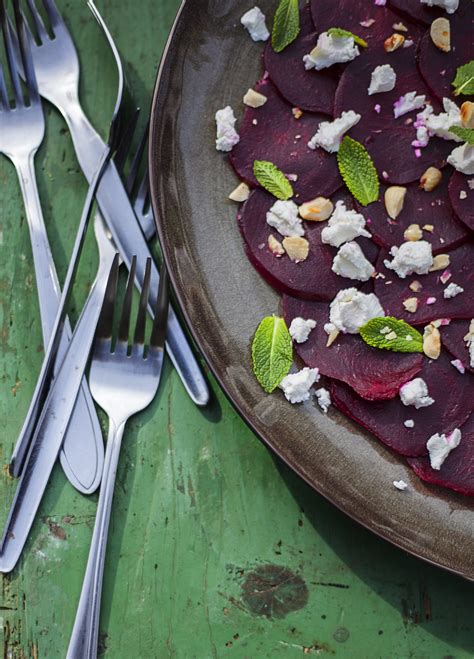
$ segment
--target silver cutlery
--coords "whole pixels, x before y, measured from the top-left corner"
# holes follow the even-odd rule
[[[16,11],[16,20],[20,51],[22,55],[27,97],[26,103],[23,95],[24,91],[16,65],[16,58],[13,54],[14,45],[10,25],[6,19],[4,1],[0,1],[0,13],[9,77],[14,96],[14,106],[9,102],[5,75],[0,63],[0,151],[12,161],[16,169],[22,192],[31,240],[44,344],[46,348],[51,336],[61,296],[61,292],[46,232],[36,181],[34,160],[36,152],[43,140],[45,123],[27,39],[21,17]],[[65,437],[60,457],[62,466],[69,479],[77,489],[86,494],[95,491],[99,484],[103,468],[104,453],[101,431],[96,412],[85,378],[83,378],[77,399]],[[69,323],[66,318],[64,332],[58,347],[58,359],[63,357],[72,333]],[[87,456],[87,466],[84,460],[77,461],[76,454]]]
[[[90,388],[95,401],[109,416],[109,426],[104,469],[91,545],[84,580],[73,630],[66,659],[95,659],[97,654],[101,593],[108,531],[118,462],[123,434],[127,420],[150,404],[155,396],[158,389],[163,363],[168,307],[168,281],[166,269],[162,269],[153,326],[148,349],[144,347],[145,327],[151,269],[151,258],[147,261],[132,346],[129,350],[129,333],[132,297],[135,277],[135,259],[133,259],[123,304],[116,343],[112,343],[112,334],[114,310],[117,293],[117,267],[112,270],[97,331],[89,378]]]

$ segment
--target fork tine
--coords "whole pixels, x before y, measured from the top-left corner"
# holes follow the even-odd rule
[[[143,349],[144,343],[145,328],[147,313],[147,309],[151,270],[151,258],[147,258],[144,278],[143,281],[135,330],[133,342],[132,354],[137,354]]]
[[[130,323],[131,311],[133,295],[136,266],[136,256],[133,256],[130,269],[124,301],[119,325],[118,336],[118,341],[125,344],[127,347],[128,342]]]
[[[125,184],[127,191],[131,192],[135,184],[137,179],[140,166],[143,156],[144,150],[146,146],[148,138],[149,123],[148,120],[139,144],[135,152],[129,172],[127,176]]]
[[[119,255],[117,253],[112,264],[108,279],[105,292],[104,299],[97,326],[96,333],[96,338],[101,339],[110,339],[112,335],[113,319],[114,315],[115,301],[117,293],[119,265]]]
[[[43,0],[43,5],[45,9],[49,19],[50,20],[53,33],[54,35],[54,29],[61,25],[64,25],[64,21],[61,14],[57,8],[56,3],[52,0]]]
[[[128,156],[140,113],[141,109],[137,106],[134,111],[133,115],[127,125],[114,158],[115,164],[119,172],[123,172],[127,157]],[[130,192],[128,188],[126,192]]]
[[[27,0],[27,2],[34,24],[41,42],[49,40],[49,36],[46,29],[42,18],[38,10],[36,5],[35,0]]]
[[[163,349],[165,343],[167,328],[169,301],[169,275],[165,264],[163,263],[160,273],[160,278],[159,287],[152,331],[150,341],[150,349]]]
[[[19,39],[19,46],[25,79],[30,97],[30,101],[39,101],[39,95],[31,50],[31,41],[29,36],[25,18],[23,13],[20,9],[19,0],[13,0],[16,26]]]
[[[24,104],[18,68],[13,45],[11,27],[7,19],[7,15],[4,0],[0,0],[0,19],[2,26],[4,41],[8,67],[13,89],[16,106],[23,106]]]
[[[3,70],[3,68],[0,63],[0,110],[7,111],[9,107],[9,103],[8,98]]]

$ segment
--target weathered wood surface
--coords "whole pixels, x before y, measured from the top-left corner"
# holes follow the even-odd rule
[[[351,522],[275,461],[239,418],[213,382],[214,401],[207,411],[199,411],[187,398],[179,380],[167,362],[159,395],[150,408],[132,420],[126,432],[112,515],[101,621],[101,655],[115,659],[167,657],[187,658],[230,657],[254,659],[308,655],[351,657],[448,657],[465,658],[474,656],[473,586],[407,556]],[[0,614],[4,657],[64,658],[79,595],[94,518],[96,497],[85,498],[74,491],[56,466],[22,560],[14,573],[3,578]],[[28,405],[41,360],[42,345],[28,233],[13,167],[0,157],[0,367],[1,461],[6,463]],[[61,278],[64,274],[85,190],[64,123],[52,108],[46,105],[47,137],[37,157],[38,180],[47,226]],[[178,4],[177,0],[103,0],[98,3],[128,64],[133,91],[143,108],[149,105],[158,58]],[[104,132],[114,97],[114,69],[112,61],[83,2],[59,0],[80,50],[83,68],[82,95],[94,121]],[[75,318],[93,277],[97,251],[90,238],[83,258],[71,316]],[[0,476],[2,522],[15,488],[4,469]]]

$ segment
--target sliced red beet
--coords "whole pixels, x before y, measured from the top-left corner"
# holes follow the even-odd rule
[[[430,483],[448,488],[469,496],[474,496],[474,414],[469,419],[461,428],[462,437],[460,443],[448,456],[439,470],[431,469],[429,458],[412,458],[408,460],[410,465],[418,476],[423,480]]]
[[[423,324],[439,318],[474,318],[474,298],[472,294],[474,283],[474,270],[472,266],[474,259],[474,243],[470,242],[464,244],[449,252],[451,262],[447,270],[451,271],[451,278],[443,284],[440,278],[444,271],[431,272],[426,275],[412,275],[402,279],[392,270],[387,269],[383,263],[385,259],[392,260],[391,256],[387,253],[381,253],[377,266],[377,272],[383,274],[385,278],[375,278],[375,292],[387,314],[405,320],[413,325]],[[451,282],[463,287],[464,292],[451,299],[445,299],[442,292]],[[418,307],[415,313],[407,312],[403,305],[403,301],[413,296],[419,300]],[[415,279],[422,284],[422,289],[417,293],[408,287]],[[428,304],[430,298],[436,298],[434,303]],[[425,237],[430,235],[425,232]]]
[[[381,180],[403,185],[414,181],[418,181],[428,166],[442,167],[453,147],[453,143],[439,138],[433,138],[426,147],[415,152],[412,142],[416,139],[416,130],[413,125],[416,115],[421,109],[413,111],[395,119],[393,112],[394,103],[404,94],[415,91],[430,100],[430,93],[418,72],[415,60],[415,46],[387,53],[381,48],[376,48],[357,58],[347,66],[342,75],[336,93],[334,111],[339,116],[343,110],[353,110],[362,115],[361,121],[351,129],[351,136],[366,146],[373,160]],[[397,74],[396,87],[391,91],[369,96],[367,92],[370,82],[372,72],[378,65],[390,64]],[[435,100],[433,104],[436,112],[442,110]],[[376,105],[381,107],[379,113],[375,109]]]
[[[230,155],[231,163],[239,176],[252,186],[256,186],[257,182],[253,174],[253,164],[255,160],[269,160],[292,178],[296,176],[297,180],[292,182],[295,198],[310,199],[320,195],[329,196],[341,186],[342,182],[338,169],[335,154],[329,154],[322,149],[312,150],[306,145],[318,128],[320,122],[328,119],[325,115],[305,112],[299,120],[293,116],[291,105],[282,98],[271,81],[267,78],[257,83],[253,88],[267,97],[267,102],[260,109],[246,108],[243,120],[239,126],[240,141],[233,149]]]
[[[390,8],[404,17],[425,25],[429,25],[435,18],[447,15],[440,7],[430,7],[418,0],[389,0]]]
[[[474,232],[474,189],[469,186],[468,181],[474,181],[474,177],[470,177],[456,171],[451,177],[449,185],[449,194],[451,203],[457,215],[463,223]]]
[[[454,14],[447,16],[450,23],[451,43],[451,50],[448,54],[435,47],[428,30],[420,41],[418,56],[419,69],[426,83],[431,90],[440,100],[445,97],[453,98],[453,88],[452,83],[455,77],[457,68],[473,58],[473,50],[474,4],[469,0],[461,0],[458,10]],[[463,96],[461,100],[466,100],[467,96]]]
[[[320,368],[321,374],[346,382],[358,394],[366,399],[375,400],[390,399],[397,395],[401,385],[415,377],[422,368],[423,356],[419,353],[404,354],[375,349],[367,345],[359,335],[340,334],[330,347],[326,347],[328,337],[324,329],[324,324],[329,322],[329,305],[326,303],[302,301],[288,296],[283,296],[283,308],[285,320],[289,326],[293,318],[298,317],[317,320],[317,326],[311,331],[308,341],[294,345],[297,353],[307,366]]]
[[[403,208],[396,220],[391,220],[386,211],[384,200],[385,186],[381,186],[381,192],[379,201],[372,203],[367,209],[359,208],[365,217],[371,220],[368,226],[373,235],[376,242],[383,248],[388,249],[393,245],[399,245],[404,242],[404,232],[411,224],[416,223],[420,225],[429,224],[434,226],[435,230],[429,237],[432,245],[433,253],[444,252],[455,247],[469,239],[469,232],[466,228],[457,218],[452,209],[448,193],[449,173],[445,171],[441,183],[431,192],[426,192],[420,188],[418,182],[408,184]]]
[[[474,367],[470,367],[470,359],[469,350],[464,338],[468,333],[471,320],[469,319],[464,319],[462,320],[453,320],[449,325],[441,327],[441,336],[443,345],[448,349],[452,356],[461,361],[466,369],[474,373]]]
[[[370,401],[362,399],[348,386],[335,381],[331,383],[331,398],[337,408],[371,432],[385,444],[400,454],[408,456],[427,455],[426,443],[430,436],[438,432],[450,432],[463,424],[472,412],[474,397],[474,377],[468,374],[461,375],[450,363],[450,356],[443,352],[437,360],[423,359],[423,367],[417,377],[421,377],[427,384],[429,395],[436,401],[431,405],[417,410],[414,406],[404,406],[398,395],[389,401]],[[414,420],[414,428],[407,428],[404,424],[404,420]],[[401,352],[395,355],[400,357]]]
[[[311,17],[309,6],[305,6],[300,12],[301,30],[296,40],[280,53],[274,51],[270,40],[267,44],[264,55],[264,63],[271,79],[285,99],[294,106],[307,111],[320,112],[332,115],[335,91],[337,86],[336,72],[331,69],[319,71],[305,69],[303,59],[316,45],[317,37]]]

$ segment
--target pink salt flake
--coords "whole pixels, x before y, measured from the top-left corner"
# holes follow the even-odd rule
[[[444,284],[446,284],[452,276],[450,271],[451,270],[447,269],[441,274],[440,279],[440,281]]]
[[[421,156],[421,150],[418,148],[416,148],[414,152],[416,158],[420,158]]]
[[[446,326],[450,324],[451,320],[450,318],[443,318],[441,319],[440,320],[440,326]]]
[[[375,0],[374,4],[377,6],[385,6],[387,1],[388,0]]]
[[[375,19],[367,19],[369,20],[360,21],[359,25],[360,24],[363,27],[369,28],[370,27],[375,23]]]
[[[461,374],[464,374],[465,372],[465,368],[463,362],[459,359],[454,359],[456,360],[452,360],[451,363]]]
[[[384,179],[388,179],[388,173],[386,171],[382,171],[382,176]]]
[[[375,104],[374,107],[374,111],[378,114],[380,114],[381,110],[381,105],[379,104]]]
[[[428,297],[426,301],[426,304],[429,305],[435,304],[437,300],[436,301],[436,297],[431,297],[433,296],[429,297]]]

